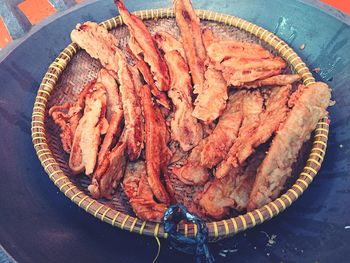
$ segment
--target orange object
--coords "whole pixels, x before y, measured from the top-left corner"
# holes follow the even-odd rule
[[[321,0],[321,1],[338,9],[346,13],[350,14],[350,1],[348,0]]]
[[[12,41],[12,39],[8,32],[6,27],[1,17],[0,18],[0,48],[1,48],[5,47],[8,43]]]
[[[48,1],[49,0],[25,0],[25,1],[19,4],[18,6],[21,11],[25,14],[32,25],[36,24],[46,18],[53,14],[56,10],[55,9]]]

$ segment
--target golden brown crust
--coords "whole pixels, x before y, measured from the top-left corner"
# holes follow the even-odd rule
[[[105,129],[105,125],[107,122],[105,118],[107,100],[105,88],[97,83],[91,88],[86,96],[85,103],[84,114],[80,120],[75,133],[69,160],[69,166],[74,173],[79,173],[85,171],[85,174],[89,176],[93,173],[97,159],[98,149],[100,142],[100,137]]]
[[[104,159],[107,152],[111,150],[111,148],[115,143],[121,132],[123,127],[123,121],[124,115],[122,107],[121,99],[118,92],[118,87],[113,77],[109,74],[107,70],[103,69],[99,73],[97,81],[105,87],[107,95],[107,103],[106,118],[109,124],[106,134],[101,145],[100,150],[98,156],[98,164],[100,165]]]
[[[318,82],[307,87],[301,86],[302,91],[289,114],[286,121],[278,131],[262,164],[259,168],[252,192],[248,204],[248,212],[262,206],[278,197],[287,179],[291,175],[292,169],[292,165],[296,160],[298,153],[304,142],[310,138],[311,133],[315,128],[319,119],[327,115],[327,108],[329,104],[331,95],[329,87],[324,83]]]
[[[137,89],[135,85],[135,81],[131,72],[124,56],[121,51],[117,51],[116,55],[118,59],[118,79],[120,86],[120,91],[124,114],[126,134],[126,139],[128,154],[131,161],[136,160],[140,155],[141,151],[143,147],[143,127],[141,105],[139,96],[137,93]]]
[[[129,13],[124,4],[121,0],[115,0],[115,3],[125,24],[128,26],[130,33],[137,43],[140,48],[143,52],[144,60],[150,67],[151,72],[153,73],[153,77],[155,81],[155,84],[160,91],[165,91],[169,89],[169,85],[170,81],[169,79],[168,70],[164,61],[156,46],[155,42],[147,28],[139,17]]]
[[[174,118],[171,122],[171,133],[173,140],[178,141],[181,147],[184,151],[188,151],[197,145],[202,138],[203,134],[201,124],[191,114],[193,110],[191,94],[192,92],[191,80],[188,72],[188,68],[186,63],[177,50],[172,50],[172,51],[165,53],[165,58],[168,65],[171,78],[171,87],[168,94],[174,105]]]
[[[121,180],[124,173],[126,162],[126,145],[124,135],[118,143],[111,151],[107,153],[99,166],[96,170],[93,176],[91,183],[88,188],[93,198],[104,198],[111,199],[113,190],[118,186]]]
[[[180,30],[187,61],[191,72],[193,83],[197,86],[202,86],[204,82],[205,63],[206,57],[206,53],[202,39],[200,24],[199,18],[197,17],[189,0],[174,0],[174,4],[176,20],[178,26]]]
[[[49,113],[55,123],[55,124],[59,126],[61,131],[60,136],[63,148],[65,152],[70,153],[73,142],[74,135],[80,119],[82,116],[85,104],[85,97],[91,88],[95,83],[95,81],[91,81],[93,82],[88,83],[79,95],[78,95],[76,103],[65,103],[62,105],[55,105],[50,108]]]
[[[222,114],[226,107],[226,102],[228,98],[227,84],[221,72],[209,66],[205,73],[205,83],[201,86],[196,86],[194,92],[198,94],[194,104],[195,106],[192,115],[206,124],[210,124],[215,120]]]
[[[292,74],[290,75],[280,75],[274,76],[264,79],[248,83],[246,83],[242,86],[245,88],[256,88],[266,86],[285,86],[290,84],[290,85],[296,82],[301,80],[301,76],[297,74]]]
[[[266,102],[265,109],[256,120],[239,134],[239,136],[231,148],[228,154],[228,162],[234,166],[238,166],[243,164],[249,156],[253,153],[255,148],[264,143],[274,134],[285,120],[289,109],[287,105],[290,93],[291,93],[291,84],[283,87],[276,87],[271,89],[271,93]]]
[[[123,189],[129,200],[130,205],[132,206],[133,210],[138,217],[144,220],[155,222],[161,222],[167,207],[165,204],[157,203],[154,199],[153,195],[152,190],[148,182],[146,172],[146,166],[144,161],[138,161],[136,162],[131,162],[127,165],[123,182]]]
[[[186,57],[184,49],[181,41],[176,39],[174,36],[167,32],[157,32],[153,36],[157,44],[158,48],[162,50],[165,53],[171,52],[171,51],[175,50],[179,52],[182,58],[186,61]]]
[[[115,57],[115,53],[118,49],[118,40],[110,33],[103,27],[94,22],[86,22],[82,25],[78,24],[76,29],[71,32],[71,36],[72,42],[76,43],[83,49],[92,57],[99,60],[104,67],[115,77],[118,69],[118,62]]]
[[[170,199],[168,194],[160,179],[161,173],[161,169],[163,162],[162,158],[163,158],[162,154],[164,150],[161,142],[163,138],[164,141],[164,135],[161,134],[162,130],[159,130],[159,124],[157,120],[157,114],[153,107],[151,95],[149,88],[146,84],[141,90],[142,105],[145,122],[145,140],[146,156],[147,178],[152,191],[157,199],[161,202],[165,204],[170,204]]]
[[[150,85],[152,94],[156,97],[158,103],[164,107],[168,109],[170,109],[170,104],[167,97],[166,97],[165,93],[159,91],[155,84],[155,82],[152,75],[149,67],[143,59],[143,55],[144,56],[142,51],[133,37],[131,37],[126,47],[127,52],[131,55],[136,65],[136,66],[141,73],[146,83]]]
[[[249,197],[254,183],[256,172],[259,166],[264,159],[265,153],[263,152],[257,152],[254,156],[248,163],[246,167],[239,167],[231,169],[229,174],[223,178],[216,178],[207,184],[203,192],[199,196],[199,204],[204,210],[206,214],[218,220],[222,219],[223,217],[228,216],[231,208],[241,211],[246,209]]]
[[[247,57],[238,58],[232,57],[222,62],[218,68],[218,69],[222,71],[224,79],[226,80],[228,84],[237,87],[244,87],[244,83],[260,80],[280,74],[286,66],[286,63],[279,57],[262,59],[256,58],[245,58]]]

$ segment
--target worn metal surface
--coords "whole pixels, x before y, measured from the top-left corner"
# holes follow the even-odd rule
[[[48,179],[35,154],[30,137],[30,118],[35,95],[42,76],[51,62],[61,50],[70,42],[69,33],[76,23],[88,20],[102,21],[117,14],[112,1],[90,2],[84,4],[80,10],[73,6],[73,11],[57,13],[54,17],[33,31],[31,35],[12,44],[0,54],[0,161],[0,243],[19,262],[150,262],[156,253],[157,247],[154,239],[127,233],[104,224],[82,211],[63,196]],[[349,90],[350,70],[350,27],[342,21],[348,19],[333,13],[329,15],[311,5],[296,1],[271,0],[229,1],[198,1],[193,1],[196,8],[209,9],[245,18],[270,30],[289,43],[302,57],[311,68],[320,67],[321,71],[318,77],[330,83],[336,103],[330,110],[332,120],[329,147],[324,165],[315,180],[304,194],[293,206],[273,220],[228,240],[215,244],[211,247],[218,262],[238,261],[243,262],[346,262],[350,254],[350,212],[347,208],[350,204],[350,94]],[[166,241],[161,241],[162,247],[159,262],[187,262],[193,258],[170,249]],[[171,4],[161,0],[143,1],[131,0],[126,3],[131,10],[166,7]],[[300,44],[305,44],[305,50],[299,50]]]

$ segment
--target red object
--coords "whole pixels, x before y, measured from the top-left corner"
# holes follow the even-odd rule
[[[321,0],[321,1],[338,9],[348,14],[350,14],[350,1],[348,0]]]

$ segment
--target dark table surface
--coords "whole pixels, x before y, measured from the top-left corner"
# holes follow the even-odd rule
[[[61,194],[49,179],[39,163],[31,142],[30,131],[31,112],[39,84],[49,64],[70,41],[69,34],[76,23],[88,20],[101,21],[118,14],[112,0],[87,3],[82,7],[55,16],[22,40],[16,41],[0,53],[0,244],[18,262],[152,262],[158,248],[154,238],[135,235],[112,227],[90,216]],[[322,70],[317,77],[326,81],[332,86],[336,105],[330,108],[331,124],[330,140],[326,159],[321,171],[304,195],[284,213],[260,226],[229,239],[210,245],[217,262],[347,262],[350,255],[350,185],[350,147],[350,33],[349,18],[340,13],[311,1],[256,0],[204,1],[193,1],[196,8],[208,9],[242,17],[270,30],[289,43],[312,69],[318,67]],[[158,262],[193,262],[193,257],[177,252],[171,248],[166,240],[161,240],[161,250]],[[145,1],[127,0],[127,6],[132,10],[168,7],[172,4],[169,0],[151,0]],[[304,51],[297,48],[304,43]]]

